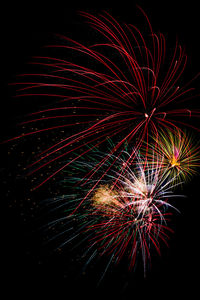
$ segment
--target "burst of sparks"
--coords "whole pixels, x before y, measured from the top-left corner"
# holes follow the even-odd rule
[[[22,133],[23,137],[62,130],[64,135],[61,139],[38,154],[36,159],[31,165],[30,175],[42,170],[44,173],[47,167],[52,166],[52,173],[35,187],[38,187],[53,177],[81,156],[87,154],[91,149],[84,146],[94,144],[98,146],[105,143],[110,136],[114,142],[110,154],[120,155],[126,141],[136,148],[140,148],[144,140],[148,143],[149,133],[156,136],[160,135],[158,128],[169,129],[177,128],[185,123],[178,117],[184,117],[189,124],[191,117],[199,117],[199,111],[187,106],[192,103],[187,101],[194,97],[194,88],[189,87],[191,82],[187,83],[183,86],[177,84],[185,68],[187,59],[186,53],[177,41],[171,56],[166,57],[166,43],[164,35],[154,33],[149,19],[140,7],[148,26],[147,34],[148,38],[139,29],[132,25],[122,25],[106,12],[97,17],[85,12],[81,13],[86,19],[90,26],[94,28],[102,37],[102,41],[88,46],[61,35],[62,44],[52,45],[48,47],[55,50],[57,57],[51,56],[36,57],[33,65],[41,67],[44,71],[20,75],[26,80],[16,83],[19,87],[19,96],[51,97],[62,100],[55,107],[47,108],[31,114],[29,120],[22,122],[23,126],[32,126],[36,125],[38,129]],[[78,58],[74,55],[75,61],[67,59],[68,51],[79,54]],[[68,156],[72,156],[71,161],[58,167],[60,161]],[[58,57],[61,50],[66,51],[66,57]],[[104,164],[107,158],[105,157],[99,164]],[[79,150],[79,155],[72,155]],[[111,54],[105,53],[107,48]],[[134,152],[130,155],[134,158]]]
[[[104,180],[94,189],[92,187],[92,193],[85,199],[84,206],[70,217],[75,218],[80,227],[79,231],[71,235],[75,238],[82,234],[88,242],[88,251],[93,257],[104,255],[112,256],[112,260],[116,263],[120,261],[123,256],[129,257],[129,267],[133,268],[137,255],[141,252],[144,265],[144,272],[146,272],[146,267],[151,256],[150,251],[152,244],[160,254],[160,250],[159,239],[167,244],[168,236],[168,232],[173,231],[166,225],[170,215],[168,208],[176,209],[168,200],[173,197],[179,196],[172,193],[172,180],[168,179],[168,174],[163,172],[162,166],[159,161],[155,162],[154,167],[148,164],[145,158],[137,155],[137,162],[128,166],[122,173],[121,171],[124,161],[120,158],[112,157],[117,160],[116,165],[118,166],[115,170],[111,169]],[[68,208],[71,204],[70,211],[82,201],[83,196],[71,202],[69,200],[64,203]],[[92,169],[95,162],[91,159],[92,162],[79,161],[79,167]],[[92,184],[86,180],[85,190],[82,186],[79,193],[83,195],[84,189],[87,196]],[[129,154],[125,151],[124,158]],[[74,181],[81,182],[77,177]],[[69,211],[67,219],[68,220],[70,212]]]
[[[149,153],[146,153],[150,160],[151,155],[151,151],[159,156],[163,157],[162,163],[164,169],[168,170],[170,178],[174,178],[174,180],[179,181],[185,181],[189,178],[196,173],[198,167],[200,167],[200,156],[199,152],[200,148],[199,144],[192,136],[192,135],[180,130],[178,132],[177,130],[173,131],[165,130],[167,131],[160,131],[158,139],[155,139],[155,143],[149,146]]]

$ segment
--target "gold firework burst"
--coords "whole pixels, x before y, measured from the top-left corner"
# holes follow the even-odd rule
[[[172,180],[178,182],[185,181],[191,177],[192,175],[196,173],[197,169],[200,165],[200,147],[193,137],[185,132],[179,130],[173,131],[166,130],[159,132],[158,138],[154,138],[155,143],[152,147],[151,145],[147,154],[147,159],[152,159],[152,155],[157,155],[162,163],[163,168],[168,174]]]

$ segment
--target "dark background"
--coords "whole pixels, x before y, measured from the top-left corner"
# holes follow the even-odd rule
[[[95,277],[98,270],[98,266],[91,269],[89,274],[80,277],[81,264],[80,260],[69,257],[69,252],[59,254],[49,251],[43,246],[42,239],[39,233],[34,231],[35,218],[42,194],[33,194],[31,202],[37,203],[25,205],[23,200],[28,199],[29,187],[24,185],[23,180],[15,182],[17,155],[8,165],[14,166],[9,171],[5,171],[7,162],[6,161],[7,146],[3,145],[2,154],[2,181],[5,185],[2,189],[2,229],[3,233],[2,248],[4,252],[1,257],[3,268],[4,285],[7,295],[24,296],[26,300],[32,295],[46,299],[53,295],[58,299],[62,298],[77,299],[80,292],[80,297],[89,297],[94,298],[110,296],[121,299],[151,296],[155,298],[166,296],[170,297],[175,295],[180,298],[188,293],[191,299],[198,293],[199,271],[199,196],[199,182],[200,176],[196,176],[190,183],[185,186],[184,193],[189,197],[177,205],[181,211],[181,215],[177,215],[172,225],[175,231],[174,235],[171,237],[169,250],[163,247],[162,257],[153,257],[152,267],[145,279],[140,271],[127,275],[124,267],[119,267],[109,272],[101,286],[97,288],[95,282]],[[67,3],[56,2],[46,5],[34,3],[19,5],[8,4],[2,7],[1,30],[1,77],[1,135],[5,138],[9,137],[13,129],[12,120],[18,116],[29,111],[30,107],[27,103],[20,103],[19,99],[12,100],[11,89],[7,84],[15,80],[15,75],[24,72],[27,63],[31,57],[40,53],[40,48],[46,44],[54,33],[61,33],[76,39],[83,38],[80,29],[83,20],[77,15],[77,11],[84,10],[95,14],[105,9],[120,21],[133,24],[141,28],[143,19],[136,18],[136,9],[135,2],[121,3],[117,6],[104,6],[97,8],[82,5],[70,8]],[[186,71],[192,77],[200,70],[199,49],[199,14],[196,2],[163,1],[136,1],[146,12],[150,19],[155,31],[163,32],[173,47],[177,35],[181,44],[185,46],[189,59]],[[85,33],[88,28],[85,24]]]

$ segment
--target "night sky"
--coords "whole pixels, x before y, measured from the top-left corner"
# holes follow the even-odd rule
[[[8,296],[28,298],[32,295],[46,299],[53,295],[57,299],[75,299],[87,297],[104,299],[108,297],[119,299],[131,299],[152,296],[157,299],[166,296],[176,295],[179,299],[188,292],[192,300],[199,291],[199,214],[200,204],[199,184],[200,176],[196,174],[191,181],[184,186],[183,193],[188,197],[176,200],[175,206],[182,212],[174,215],[171,226],[175,232],[171,236],[168,249],[164,244],[161,248],[161,257],[154,252],[152,256],[152,265],[145,278],[139,262],[135,272],[128,272],[124,261],[118,266],[111,267],[101,284],[98,288],[97,283],[104,261],[92,263],[87,272],[83,272],[83,263],[78,251],[72,251],[68,248],[55,251],[56,245],[46,243],[51,233],[45,234],[41,228],[49,219],[44,203],[44,199],[58,195],[60,191],[57,178],[51,181],[40,189],[33,192],[31,190],[38,178],[24,176],[24,169],[31,160],[31,155],[35,154],[46,141],[38,136],[31,141],[25,140],[2,145],[1,160],[1,182],[3,183],[1,200],[3,221],[1,226],[3,235],[2,243],[3,253],[1,257],[3,265],[4,288]],[[117,6],[104,6],[97,8],[80,6],[69,8],[67,2],[60,4],[56,1],[52,4],[38,6],[34,3],[25,5],[16,5],[11,9],[8,4],[3,6],[2,13],[6,18],[1,19],[1,49],[3,53],[1,57],[1,140],[5,140],[17,134],[18,130],[15,124],[22,120],[24,115],[38,108],[41,103],[36,103],[29,99],[14,98],[15,88],[9,84],[14,82],[17,74],[24,73],[28,70],[28,63],[31,57],[42,54],[42,47],[51,41],[55,41],[55,33],[64,34],[77,40],[92,39],[92,35],[87,30],[87,24],[82,29],[83,19],[76,13],[81,10],[96,14],[104,10],[108,12],[120,21],[133,24],[140,28],[143,26],[142,18],[136,18],[137,13],[135,2],[126,4],[122,2]],[[192,78],[200,71],[199,48],[199,13],[196,1],[191,1],[182,3],[177,1],[152,1],[145,1],[138,1],[149,17],[155,32],[161,31],[166,37],[168,45],[173,47],[176,37],[185,48],[188,56],[188,63],[184,75],[186,80]],[[199,89],[199,79],[195,85]],[[59,139],[59,133],[54,140]]]

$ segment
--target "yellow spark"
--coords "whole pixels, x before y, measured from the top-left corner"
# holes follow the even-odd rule
[[[176,167],[180,166],[180,162],[178,162],[176,156],[175,158],[174,154],[170,162],[171,166],[172,167]]]

